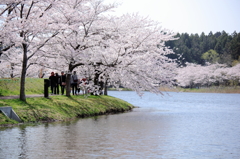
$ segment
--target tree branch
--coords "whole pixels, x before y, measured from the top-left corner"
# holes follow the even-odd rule
[[[46,40],[45,41],[44,43],[39,46],[33,54],[28,57],[28,59],[32,58],[34,56],[36,52],[40,50],[49,40],[56,36],[59,32],[58,31],[54,33],[51,37]]]

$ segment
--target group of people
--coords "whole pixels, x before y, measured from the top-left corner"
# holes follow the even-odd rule
[[[51,72],[51,74],[49,78],[50,82],[51,92],[51,94],[59,94],[59,85],[61,89],[61,93],[63,96],[65,92],[66,82],[66,76],[62,70],[61,75],[58,75],[58,73]],[[83,93],[86,93],[86,87],[85,89],[87,82],[85,78],[84,78],[80,80],[76,74],[76,71],[74,71],[70,81],[71,85],[72,93],[74,95],[80,94],[80,90],[81,86],[82,88]]]
[[[62,70],[61,75],[58,75],[58,73],[51,72],[51,74],[49,78],[50,82],[51,92],[51,94],[59,94],[59,85],[61,88],[61,94],[63,95],[65,90],[66,80],[66,76]]]

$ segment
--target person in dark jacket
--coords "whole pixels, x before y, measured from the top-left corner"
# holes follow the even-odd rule
[[[56,77],[54,73],[55,72],[51,72],[51,74],[49,78],[50,82],[51,92],[51,94],[56,94]]]
[[[63,96],[64,92],[66,84],[66,76],[63,71],[61,72],[60,81],[61,91],[62,94]]]
[[[56,79],[55,77],[56,83],[56,94],[59,94],[59,90],[60,80],[60,75],[59,77],[58,73],[55,73],[55,75]]]

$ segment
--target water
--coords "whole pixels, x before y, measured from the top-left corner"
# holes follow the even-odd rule
[[[0,159],[21,158],[35,159],[50,158],[148,158],[185,159],[240,159],[240,94],[223,94],[201,93],[169,93],[162,96],[154,95],[146,92],[142,98],[138,97],[135,92],[113,91],[108,94],[127,101],[141,108],[135,108],[133,111],[121,114],[99,116],[92,118],[80,119],[75,121],[67,122],[45,124],[8,128],[0,130]]]

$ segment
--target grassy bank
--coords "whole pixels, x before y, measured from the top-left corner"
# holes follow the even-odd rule
[[[120,99],[109,96],[91,96],[87,98],[81,96],[74,96],[70,97],[62,96],[53,96],[49,99],[41,97],[35,98],[28,98],[27,103],[23,102],[18,99],[10,99],[0,100],[0,106],[11,106],[13,109],[24,123],[35,122],[47,122],[56,121],[63,120],[61,121],[82,117],[92,116],[111,113],[115,113],[127,111],[132,109],[133,107],[132,105]],[[17,121],[11,120],[6,117],[0,112],[0,125],[4,126],[5,125],[13,124],[17,124]]]
[[[0,79],[0,96],[6,96],[15,95],[19,95],[20,89],[20,80],[19,78],[15,78],[13,79]],[[38,78],[26,78],[25,91],[25,93],[29,95],[32,94],[43,94],[44,90],[44,79]]]
[[[122,112],[127,111],[133,108],[132,105],[122,100],[109,96],[89,96],[87,99],[80,95],[81,96],[73,96],[69,97],[63,96],[53,96],[49,99],[41,97],[31,98],[27,98],[27,103],[23,102],[18,99],[0,99],[0,106],[11,106],[13,109],[24,123],[33,122],[49,122],[53,121],[74,119],[74,118],[90,116],[112,113]],[[14,79],[0,79],[0,96],[4,96],[19,95],[20,85],[20,81],[19,77]],[[44,79],[38,78],[27,78],[25,87],[26,91],[25,90],[26,95],[37,94],[43,94],[44,88]],[[6,117],[5,117],[3,113],[0,113],[0,126],[6,125],[17,124],[17,122]]]

